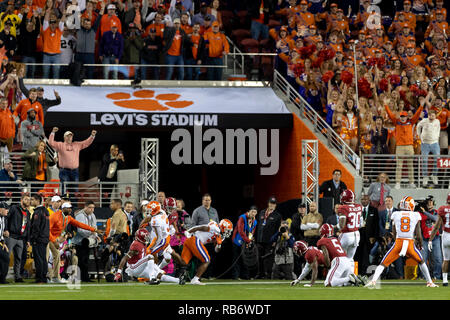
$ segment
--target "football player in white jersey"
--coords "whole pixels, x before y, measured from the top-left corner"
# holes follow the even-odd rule
[[[393,232],[396,239],[395,244],[391,247],[382,260],[380,265],[376,269],[372,280],[366,284],[366,287],[375,288],[378,280],[385,268],[388,266],[400,257],[406,256],[413,259],[418,263],[421,270],[427,281],[427,287],[438,287],[432,280],[427,266],[420,253],[420,248],[416,247],[414,241],[417,240],[419,247],[422,247],[422,236],[419,221],[422,219],[420,213],[414,211],[415,205],[414,199],[408,195],[402,198],[400,205],[400,211],[397,211],[392,214],[391,218],[393,225]]]

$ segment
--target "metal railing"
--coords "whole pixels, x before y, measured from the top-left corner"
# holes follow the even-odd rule
[[[394,186],[395,184],[400,183],[401,188],[411,187],[410,182],[414,183],[417,188],[426,188],[443,189],[449,187],[450,175],[450,157],[446,155],[417,155],[401,156],[393,154],[380,155],[376,154],[362,154],[361,174],[367,187],[372,182],[376,181],[378,175],[383,172],[389,177],[390,185]],[[413,179],[413,181],[410,181],[410,174]]]
[[[307,119],[311,122],[314,128],[314,133],[326,137],[329,147],[335,150],[340,154],[343,161],[348,161],[359,173],[361,159],[344,141],[335,131],[304,99],[278,71],[274,70],[273,88],[278,90],[284,97],[287,100],[298,108],[300,118]]]
[[[27,194],[29,195],[37,193],[42,195],[46,199],[50,198],[55,195],[63,196],[69,198],[73,207],[79,208],[84,206],[87,201],[93,201],[96,206],[104,207],[109,205],[111,199],[121,199],[122,202],[131,201],[137,206],[139,202],[140,186],[138,182],[134,183],[124,182],[100,182],[86,181],[72,182],[46,181],[39,182],[37,181],[0,181],[0,199],[10,204],[19,204],[22,195]]]

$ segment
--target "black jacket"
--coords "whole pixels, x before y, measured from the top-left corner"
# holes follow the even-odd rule
[[[36,24],[34,30],[29,33],[26,29],[27,19],[23,18],[20,24],[20,35],[17,40],[18,40],[18,48],[19,54],[30,57],[34,57],[36,53],[36,41],[38,36],[40,32],[40,20],[35,18]]]
[[[367,240],[370,238],[378,238],[379,232],[379,220],[378,211],[376,208],[369,205],[368,207],[368,211],[366,217],[364,217],[364,206],[363,208],[363,212],[362,214],[365,221],[365,228],[361,228],[366,234]]]
[[[297,241],[300,240],[304,240],[304,232],[305,231],[301,230],[301,224],[302,218],[298,212],[297,212],[292,215],[292,221],[290,227],[290,231],[294,237],[296,242]]]
[[[45,115],[49,107],[57,105],[61,104],[61,98],[59,97],[55,98],[57,99],[53,99],[39,98],[38,96],[37,100],[42,106],[44,114]],[[28,98],[29,96],[29,91],[25,86],[23,80],[23,78],[19,78],[19,85],[20,89],[24,95]]]
[[[338,188],[336,188],[332,179],[324,182],[323,183],[319,188],[319,194],[323,193],[323,197],[326,198],[333,198],[334,200],[333,206],[336,204],[340,203],[340,196],[343,191],[347,189],[347,188],[346,184],[342,181],[340,181]]]
[[[258,19],[260,15],[260,8],[262,3],[263,3],[264,9],[264,24],[268,24],[269,18],[269,16],[273,14],[274,13],[275,5],[276,5],[278,1],[276,0],[251,0],[253,1],[248,1],[248,13],[251,18],[253,18]]]
[[[102,181],[116,181],[117,179],[117,171],[124,168],[125,166],[124,162],[122,160],[112,159],[109,152],[103,156],[102,161],[102,166],[100,169],[99,176],[99,180]],[[117,162],[117,168],[113,178],[109,179],[106,177],[108,172],[109,165],[114,162]]]
[[[261,212],[257,215],[256,238],[256,242],[261,243],[270,244],[272,236],[277,233],[281,223],[282,217],[280,213],[276,210],[271,213],[266,220],[264,218],[266,210],[265,209],[260,211]]]
[[[26,209],[24,209],[18,205],[14,205],[10,207],[8,214],[7,227],[10,237],[18,240],[22,240],[29,241],[30,221],[30,212]],[[26,227],[22,233],[22,226],[24,218],[26,219]]]
[[[35,243],[47,244],[49,241],[49,228],[50,230],[49,221],[49,213],[47,209],[42,206],[38,206],[40,207],[35,208],[32,219],[31,224],[30,237],[30,241],[32,244]]]
[[[161,38],[157,36],[153,39],[149,36],[148,36],[144,39],[144,43],[143,47],[141,51],[141,58],[145,59],[148,62],[155,64],[159,63],[159,57],[161,50],[162,46],[162,42]]]
[[[175,27],[167,27],[164,29],[163,36],[163,54],[165,55],[170,48],[171,46],[176,33],[176,31]],[[187,42],[190,41],[186,34],[184,30],[180,28],[179,31],[182,37],[181,42],[180,51],[182,55],[184,51],[184,48]]]

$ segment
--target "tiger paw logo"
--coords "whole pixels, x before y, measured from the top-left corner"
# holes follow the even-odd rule
[[[165,111],[171,108],[185,108],[193,104],[193,101],[178,100],[181,96],[180,94],[168,93],[155,95],[154,90],[137,90],[131,94],[123,92],[112,93],[105,96],[109,99],[114,100],[114,104],[120,107],[137,110],[150,111]]]

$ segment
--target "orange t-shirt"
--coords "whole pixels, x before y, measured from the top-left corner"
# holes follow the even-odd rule
[[[42,31],[43,45],[43,51],[44,53],[55,54],[59,54],[61,51],[61,39],[62,31],[61,31],[58,26],[53,32],[49,26],[48,28]]]
[[[169,49],[167,53],[172,56],[179,56],[181,53],[181,46],[182,36],[179,30],[177,30],[170,48]]]
[[[42,152],[39,156],[38,161],[38,166],[36,176],[36,180],[44,181],[45,179],[45,172],[47,168],[47,165],[45,161],[45,153]]]
[[[33,5],[35,5],[39,7],[40,8],[44,8],[47,1],[48,0],[33,0]]]
[[[199,45],[200,40],[201,36],[200,35],[196,35],[192,34],[191,37],[191,42],[193,43],[192,48],[192,53],[194,60],[197,60]]]
[[[437,111],[436,112],[436,117],[440,122],[441,126],[441,130],[446,130],[447,128],[447,123],[449,117],[450,119],[450,113],[447,109],[443,108],[440,110],[437,108],[433,106],[429,109]]]
[[[192,28],[191,26],[187,24],[185,25],[181,24],[180,28],[185,31],[186,34],[191,34],[192,32]]]
[[[225,35],[219,32],[217,33],[210,32],[205,34],[204,39],[208,41],[209,41],[209,57],[215,57],[213,58],[222,57],[223,52],[229,53],[229,44],[226,38],[225,39]]]
[[[165,25],[163,23],[159,24],[153,23],[146,27],[145,32],[142,37],[146,37],[149,35],[150,29],[154,28],[156,31],[156,35],[158,38],[158,36],[162,38],[163,36],[164,29]]]

